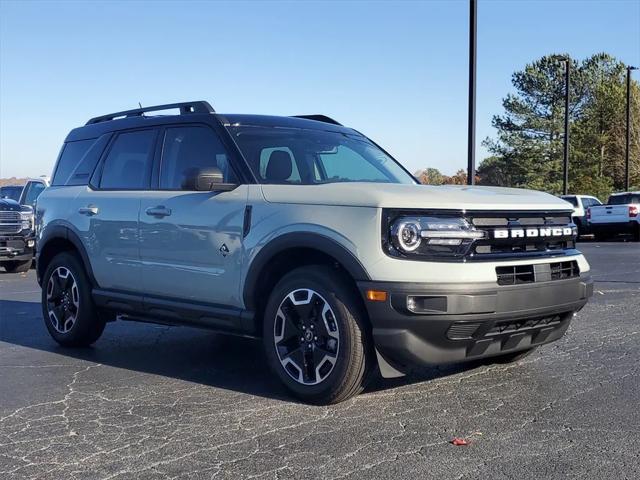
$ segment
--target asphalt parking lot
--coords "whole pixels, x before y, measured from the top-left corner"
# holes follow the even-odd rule
[[[41,318],[38,288],[33,270],[27,274],[0,274],[0,479],[262,478],[435,478],[439,479],[566,478],[640,478],[640,245],[634,242],[582,243],[596,281],[594,298],[577,317],[565,337],[516,364],[495,366],[461,365],[421,370],[406,379],[381,381],[357,398],[333,407],[313,407],[293,402],[267,369],[259,342],[197,330],[122,322],[112,323],[92,349],[70,350],[62,349],[49,338]],[[454,437],[468,438],[470,446],[454,446],[448,442]]]

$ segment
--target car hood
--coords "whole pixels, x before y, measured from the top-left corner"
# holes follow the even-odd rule
[[[416,209],[492,210],[554,210],[573,211],[573,206],[567,202],[547,193],[531,190],[514,188],[450,185],[440,186],[366,183],[354,182],[311,185],[261,185],[264,196],[267,202],[301,204]]]
[[[17,201],[10,199],[4,198],[0,200],[0,211],[18,211],[27,212],[32,211],[32,207],[25,205],[20,205]]]

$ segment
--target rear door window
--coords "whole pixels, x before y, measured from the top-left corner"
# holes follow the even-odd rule
[[[100,182],[100,189],[133,190],[140,190],[149,188],[149,181],[157,130],[137,131],[120,133],[114,141],[103,164]]]

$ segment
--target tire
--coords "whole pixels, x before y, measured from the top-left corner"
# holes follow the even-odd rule
[[[578,238],[584,235],[586,232],[581,220],[577,218],[574,220],[574,224],[575,222],[577,228]]]
[[[633,240],[637,242],[640,242],[640,224],[638,224],[635,229],[633,233]]]
[[[294,270],[284,276],[272,291],[265,309],[263,327],[263,342],[268,362],[271,368],[293,395],[305,402],[324,405],[338,403],[359,394],[365,387],[373,371],[374,360],[372,344],[365,313],[357,292],[338,273],[325,266],[310,266]]]
[[[81,262],[75,255],[65,252],[55,256],[48,266],[42,280],[42,307],[44,322],[52,338],[61,345],[67,347],[81,347],[91,345],[100,337],[105,327],[105,320],[99,316],[91,295],[91,286]]]
[[[597,232],[595,233],[594,234],[594,241],[598,242],[602,242],[607,240],[608,238],[606,235],[602,233]]]
[[[498,364],[505,364],[514,363],[525,358],[534,352],[538,347],[533,347],[523,351],[514,352],[490,358],[491,363]]]
[[[24,273],[30,270],[32,264],[32,260],[21,261],[17,261],[7,261],[3,263],[4,269],[5,267],[6,272],[11,273]]]

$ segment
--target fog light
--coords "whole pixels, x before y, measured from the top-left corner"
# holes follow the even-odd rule
[[[27,247],[31,248],[34,247],[35,243],[35,241],[33,240],[28,240],[27,243]]]

